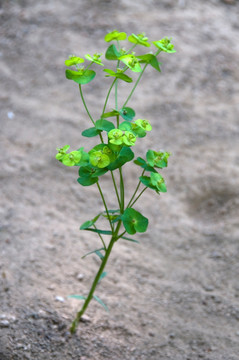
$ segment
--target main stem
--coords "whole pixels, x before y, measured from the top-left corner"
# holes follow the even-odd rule
[[[114,244],[116,237],[117,239],[117,234],[114,234],[111,239],[100,267],[94,280],[88,295],[81,309],[77,314],[76,317],[72,323],[70,330],[71,334],[75,333],[77,327],[82,316],[86,310],[89,304],[93,297],[94,292],[96,288],[102,274],[108,259]]]

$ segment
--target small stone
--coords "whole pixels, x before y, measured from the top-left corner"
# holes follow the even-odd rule
[[[80,321],[83,322],[91,322],[91,321],[90,317],[84,314],[83,316],[82,314]]]
[[[65,299],[61,296],[56,296],[55,299],[56,301],[64,303],[62,302],[65,302]]]
[[[55,289],[55,285],[53,284],[52,284],[48,286],[47,289],[52,291],[53,290]]]
[[[172,339],[176,338],[175,337],[175,332],[174,334],[173,332],[169,334],[169,338]]]
[[[210,254],[210,258],[217,259],[222,258],[222,254],[220,252],[214,251]]]
[[[209,292],[214,291],[214,287],[211,285],[207,285],[209,286],[204,286],[205,291]]]
[[[79,273],[79,275],[78,273],[76,277],[78,281],[82,281],[84,279],[85,275],[81,273]]]
[[[15,114],[11,111],[10,110],[7,114],[8,117],[11,121],[15,116]]]
[[[8,320],[4,319],[2,320],[0,320],[0,327],[4,328],[5,327],[9,327],[10,323]]]
[[[237,330],[236,335],[239,336],[239,331],[238,332]]]

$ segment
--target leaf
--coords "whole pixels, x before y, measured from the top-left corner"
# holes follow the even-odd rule
[[[133,119],[135,116],[135,112],[132,108],[128,107],[125,107],[121,109],[120,108],[119,112],[123,119],[129,121],[133,120]]]
[[[108,112],[103,114],[103,118],[113,117],[119,115],[119,112],[115,110],[114,110],[110,112]]]
[[[89,255],[96,253],[96,251],[101,251],[106,249],[103,248],[99,248],[101,249],[92,250],[94,251],[89,252],[83,256],[82,255],[82,259],[83,259]]]
[[[101,305],[102,305],[107,312],[109,311],[108,308],[104,303],[98,296],[94,295],[93,294],[93,298]]]
[[[87,228],[84,230],[94,232],[100,234],[108,235],[112,235],[112,231],[103,230],[90,228]]]
[[[99,168],[95,168],[95,167],[88,165],[90,166],[84,166],[80,167],[79,172],[79,176],[82,177],[96,177],[104,175],[108,170],[107,168],[102,168],[104,169]]]
[[[134,157],[134,154],[132,150],[128,147],[126,147],[124,146],[120,151],[120,152],[115,161],[109,164],[107,168],[110,170],[114,170],[122,166],[127,162],[131,161]]]
[[[100,134],[100,132],[96,127],[93,127],[89,128],[85,130],[81,133],[82,135],[83,136],[88,137],[92,137],[96,136]]]
[[[98,130],[103,130],[108,132],[113,129],[115,128],[114,124],[111,122],[102,118],[102,119],[97,120],[95,124],[95,125]]]
[[[123,72],[115,72],[110,69],[105,69],[102,71],[104,71],[109,74],[105,76],[107,77],[110,76],[118,78],[126,82],[130,83],[134,80],[128,76],[127,75],[122,73]]]
[[[152,54],[144,54],[146,55],[141,55],[136,57],[141,61],[138,62],[143,63],[147,63],[149,64],[158,71],[161,72],[161,70],[159,66],[159,63],[160,65],[162,64],[158,62],[158,60],[156,56]]]
[[[103,272],[100,277],[99,282],[105,277],[107,276],[107,272]]]
[[[148,219],[145,217],[139,212],[132,208],[127,208],[122,215],[121,218],[126,231],[130,234],[132,235],[136,233],[137,232],[144,232],[147,230],[148,224]]]
[[[133,239],[123,236],[120,238],[131,242],[137,243],[141,243],[137,240]]]
[[[130,122],[128,121],[122,121],[124,122],[120,123],[119,128],[120,130],[125,131],[132,131],[132,126]]]
[[[143,158],[139,157],[135,160],[134,159],[134,163],[147,171],[153,172],[157,172],[154,168],[149,165],[148,164]]]
[[[104,258],[104,257],[99,250],[96,250],[95,253],[102,261]]]
[[[153,186],[151,182],[151,178],[147,176],[142,176],[140,177],[139,178],[139,179],[141,182],[143,184],[147,187],[151,189],[156,190],[155,186]]]
[[[84,230],[90,227],[95,224],[95,223],[99,218],[102,214],[103,213],[100,213],[91,220],[89,220],[85,222],[80,226],[80,230]]]
[[[98,177],[80,177],[76,180],[83,186],[90,186],[94,184],[98,181]]]
[[[86,300],[86,297],[81,295],[69,295],[68,298],[74,298],[78,300]]]
[[[94,78],[96,74],[93,70],[77,71],[67,69],[65,73],[66,74],[66,78],[74,81],[79,84],[86,84],[92,81]]]
[[[120,52],[119,52],[114,44],[110,45],[106,51],[105,56],[106,59],[109,60],[117,60],[120,55],[121,55]]]

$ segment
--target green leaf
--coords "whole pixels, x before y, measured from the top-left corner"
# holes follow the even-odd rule
[[[157,172],[154,168],[147,164],[147,163],[143,158],[139,157],[135,160],[134,159],[134,163],[147,171],[153,172]]]
[[[115,110],[114,110],[110,112],[108,112],[103,114],[103,118],[113,117],[119,115],[119,112]]]
[[[81,71],[83,70],[76,71],[67,69],[65,73],[66,74],[66,78],[74,81],[79,84],[86,84],[92,81],[94,78],[96,74],[93,70],[89,70]]]
[[[80,177],[77,179],[78,183],[79,183],[83,186],[90,186],[94,184],[98,181],[98,177]]]
[[[109,311],[108,308],[104,303],[98,296],[94,295],[93,294],[93,298],[101,305],[102,305],[107,312]]]
[[[83,135],[81,136],[90,137],[94,137],[100,134],[100,132],[96,127],[92,127],[90,128],[89,128],[85,130],[81,133]]]
[[[120,108],[119,112],[123,119],[128,121],[132,121],[135,116],[135,112],[132,108],[128,107],[125,107],[121,109]]]
[[[105,54],[105,58],[109,60],[117,60],[120,55],[121,55],[120,52],[119,52],[114,44],[113,44],[109,46]]]
[[[133,239],[123,236],[120,238],[131,242],[137,243],[141,243],[137,240]]]
[[[98,251],[106,250],[103,248],[99,248],[101,249],[97,249],[89,252],[83,256],[82,255],[82,259],[83,259],[89,255],[96,253]]]
[[[113,30],[113,31],[105,35],[105,41],[108,42],[115,40],[125,40],[127,38],[127,34],[124,32],[118,32],[117,30]]]
[[[144,54],[146,55],[141,55],[136,57],[141,61],[138,62],[143,63],[147,63],[149,64],[158,71],[161,72],[161,70],[159,66],[160,65],[162,64],[160,62],[159,64],[157,57],[155,55],[151,54]]]
[[[78,300],[86,300],[86,297],[81,295],[69,295],[68,298],[74,298]]]
[[[151,178],[147,176],[142,176],[140,177],[139,178],[139,179],[141,182],[143,184],[147,187],[152,189],[155,190],[156,190],[155,186],[152,185]]]
[[[122,166],[127,162],[131,161],[134,157],[134,154],[132,150],[128,147],[125,147],[125,146],[120,150],[119,154],[114,162],[110,163],[107,168],[110,170],[114,170]]]
[[[128,121],[122,121],[124,122],[120,123],[119,128],[120,130],[125,131],[132,131],[132,124]]]
[[[104,257],[99,250],[96,250],[95,253],[100,259],[101,261],[102,259],[103,261]]]
[[[79,176],[82,177],[96,177],[104,175],[108,170],[107,168],[98,168],[88,165],[89,166],[84,166],[80,167],[79,172]]]
[[[102,230],[100,229],[88,228],[84,230],[94,232],[96,233],[106,235],[112,235],[112,231]]]
[[[102,118],[102,119],[97,120],[95,124],[95,125],[98,130],[103,130],[108,132],[113,129],[115,128],[114,124],[111,122]]]
[[[98,215],[91,220],[85,222],[80,226],[80,230],[84,230],[92,226],[99,218],[102,214],[103,213],[99,213]]]
[[[103,71],[109,74],[105,76],[107,77],[110,76],[118,78],[126,82],[130,83],[134,80],[128,76],[127,75],[122,73],[123,72],[115,72],[110,69],[104,69]]]
[[[107,272],[103,272],[100,277],[99,282],[105,277],[107,276]]]
[[[136,233],[137,232],[144,232],[147,230],[148,224],[148,219],[145,217],[139,212],[132,208],[127,208],[122,215],[121,218],[126,231],[130,234],[132,235]]]

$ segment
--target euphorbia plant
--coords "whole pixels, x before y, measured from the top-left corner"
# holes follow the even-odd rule
[[[106,74],[106,83],[112,80],[103,105],[103,109],[99,114],[98,119],[93,119],[83,94],[83,87],[95,78],[96,72],[92,68],[104,66],[101,59],[101,54],[85,55],[85,59],[77,56],[71,56],[64,64],[71,69],[66,69],[66,78],[72,80],[79,85],[80,95],[87,114],[93,126],[86,129],[82,132],[82,137],[96,137],[96,145],[91,149],[86,150],[82,147],[76,150],[69,152],[70,145],[66,145],[58,149],[56,159],[66,166],[73,166],[78,167],[78,183],[82,186],[97,186],[104,209],[92,218],[81,225],[80,229],[92,232],[98,236],[101,243],[100,247],[85,255],[94,254],[100,258],[101,264],[92,284],[88,295],[71,295],[78,299],[85,300],[82,307],[71,326],[71,333],[75,333],[78,323],[93,298],[106,308],[101,299],[95,295],[96,287],[106,274],[104,270],[113,247],[121,239],[134,242],[138,241],[127,236],[146,232],[148,225],[148,219],[135,208],[135,204],[147,188],[153,190],[157,195],[167,191],[164,179],[158,171],[163,168],[167,167],[169,153],[161,150],[148,150],[144,159],[140,157],[133,161],[135,156],[132,148],[153,128],[147,119],[136,118],[135,110],[127,105],[148,65],[152,66],[157,73],[161,72],[157,56],[162,52],[171,53],[175,52],[174,47],[167,37],[157,41],[150,42],[144,34],[131,34],[128,38],[126,33],[115,30],[105,35],[106,43],[114,42],[106,49],[105,58],[114,65],[113,69],[106,68],[102,69]],[[131,197],[126,202],[125,195],[125,184],[123,170],[125,164],[131,161],[142,169],[134,191]],[[114,209],[109,209],[100,184],[103,176],[108,171],[112,177],[112,188],[110,192],[115,191],[117,202]],[[135,83],[129,92],[128,97],[122,99],[118,95],[120,82],[133,83],[132,72],[137,76]],[[103,229],[97,225],[101,217],[107,218],[109,225],[109,229]],[[108,100],[113,89],[114,93],[115,109],[107,109]],[[148,49],[153,43],[154,51],[141,54],[136,54],[133,50]],[[130,45],[129,49],[122,48],[122,41]],[[87,59],[87,66],[81,66]],[[120,99],[123,105],[118,106]],[[109,238],[108,242],[105,237]]]

